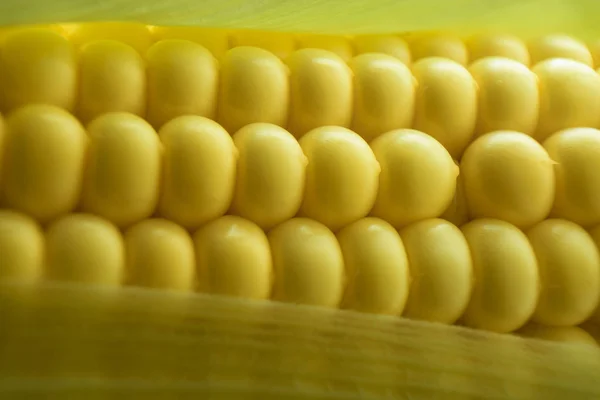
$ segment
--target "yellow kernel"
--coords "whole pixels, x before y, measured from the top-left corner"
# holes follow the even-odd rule
[[[600,257],[593,239],[583,228],[569,221],[557,219],[547,219],[526,232],[537,257],[541,284],[541,292],[537,307],[532,321],[549,326],[571,326],[580,324],[590,317],[598,305],[600,289]]]
[[[251,123],[259,122],[270,123],[280,126],[285,126],[287,121],[289,97],[288,70],[281,60],[271,53],[263,49],[251,47],[238,47],[228,51],[221,64],[221,71],[220,86],[218,98],[218,121],[228,132],[232,133]]]
[[[191,41],[177,40],[168,40],[158,42],[149,49],[146,56],[148,76],[148,122],[158,129],[165,123],[176,117],[184,115],[197,115],[213,119],[215,114],[218,88],[218,68],[217,61],[207,49]]]
[[[591,67],[593,66],[593,57],[586,45],[575,38],[564,35],[556,34],[541,37],[534,40],[529,43],[529,51],[531,58],[531,64],[535,66],[538,62],[554,58],[562,58],[571,59],[585,64]]]
[[[317,220],[335,231],[350,223],[366,216],[373,206],[377,193],[380,168],[373,152],[369,146],[362,138],[352,131],[339,127],[323,127],[312,130],[300,139],[300,145],[308,160],[304,198],[301,209],[302,215]]]
[[[268,236],[271,247],[275,277],[273,297],[274,300],[292,303],[329,307],[337,307],[341,302],[345,285],[345,277],[343,257],[339,244],[334,234],[325,226],[318,222],[303,218],[294,218],[283,223],[270,231]]]
[[[0,47],[0,77],[2,84],[2,89],[0,98],[2,110],[7,112],[30,103],[42,103],[56,106],[69,110],[73,109],[76,100],[77,68],[75,52],[70,43],[61,35],[50,30],[32,29],[13,33],[8,35]]]
[[[428,58],[417,62],[413,66],[413,74],[418,83],[416,94],[414,128],[427,133],[437,139],[450,153],[454,158],[458,159],[474,135],[477,116],[477,92],[476,85],[468,70],[459,64],[450,60],[441,58]]]
[[[600,126],[600,75],[587,65],[569,59],[551,59],[542,62],[533,68],[533,72],[538,76],[540,99],[540,111],[538,127],[534,137],[539,141],[543,141],[549,136],[563,129],[578,127],[591,127],[596,128]]]
[[[412,61],[412,56],[408,44],[401,37],[390,35],[367,35],[354,38],[354,43],[356,50],[356,54],[373,53],[377,53],[389,55],[396,58],[406,65],[410,65]]]
[[[228,31],[211,28],[201,28],[196,26],[168,27],[156,27],[154,26],[150,28],[155,40],[187,40],[199,44],[211,52],[216,59],[221,60],[225,54],[230,49]]]
[[[405,247],[412,280],[407,304],[403,316],[413,319],[452,324],[462,315],[468,304],[471,295],[473,283],[473,274],[471,257],[466,239],[462,233],[455,225],[440,219],[428,219],[410,225],[399,232]]]
[[[371,146],[376,158],[381,166],[381,172],[379,176],[379,188],[375,204],[372,210],[372,215],[383,219],[398,228],[416,221],[440,216],[450,204],[454,196],[456,181],[459,171],[451,156],[441,144],[430,136],[418,131],[406,129],[391,131],[382,135],[372,142]]]
[[[287,58],[290,54],[296,50],[296,42],[294,36],[291,34],[279,32],[275,34],[271,32],[255,31],[238,31],[231,34],[231,47],[237,47],[248,46],[261,48],[272,53],[281,59]]]
[[[456,179],[456,187],[453,199],[451,203],[441,216],[440,218],[442,218],[448,221],[457,226],[460,226],[469,221],[469,215],[468,206],[466,202],[463,180],[462,176],[460,173]]]
[[[530,58],[527,46],[524,42],[515,36],[498,34],[486,34],[474,36],[467,41],[467,45],[469,53],[470,61],[474,62],[480,59],[488,57],[501,57],[510,59],[518,62],[526,66],[530,66]]]
[[[426,34],[412,39],[411,42],[411,48],[413,60],[417,61],[424,58],[435,57],[445,58],[465,66],[469,60],[469,55],[465,43],[459,38],[447,35],[431,34]]]
[[[521,336],[543,340],[549,341],[569,343],[586,344],[596,346],[598,345],[594,338],[584,330],[577,326],[557,327],[545,326],[531,323],[522,328],[518,331],[516,333]]]
[[[474,274],[474,286],[470,302],[462,319],[466,325],[472,328],[488,330],[503,333],[511,332],[523,326],[530,318],[535,310],[539,291],[539,279],[535,254],[524,233],[514,226],[504,221],[489,219],[482,219],[469,222],[461,228],[470,248]]]
[[[294,52],[286,61],[291,73],[290,80],[290,114],[288,124],[288,130],[297,137],[301,137],[310,130],[324,126],[332,125],[344,127],[350,127],[352,116],[353,91],[352,84],[352,73],[349,67],[340,57],[329,51],[317,49],[305,49]]]
[[[43,270],[43,261],[45,244],[43,231],[34,219],[26,215],[10,210],[0,210],[0,280],[21,280],[30,282],[36,281],[42,276]]]
[[[307,159],[295,138],[284,129],[272,124],[257,123],[248,125],[237,132],[233,137],[234,142],[239,154],[237,169],[236,187],[232,205],[232,212],[254,222],[262,228],[267,230],[280,223],[295,216],[300,208],[304,192],[305,174]]]
[[[494,57],[488,57],[471,64],[470,71],[479,88],[478,99],[478,115],[476,131],[476,136],[499,130],[512,130],[524,133],[529,135],[533,135],[537,126],[539,111],[539,98],[537,78],[535,74],[524,65],[516,61],[504,58]]]
[[[348,280],[342,304],[343,308],[364,312],[381,314],[400,315],[404,309],[409,291],[410,278],[406,253],[400,237],[394,228],[385,221],[375,218],[364,218],[353,223],[344,228],[336,235],[343,255],[345,269]]]
[[[550,212],[555,195],[555,181],[553,163],[545,149],[533,139],[525,134],[509,131],[496,131],[482,136],[473,142],[465,152],[460,164],[467,203],[471,216],[475,218],[498,218],[522,228],[527,228],[546,218]]]
[[[205,225],[196,232],[193,237],[195,248],[199,290],[208,293],[255,299],[265,299],[270,296],[272,284],[272,263],[268,240],[263,231],[253,223],[238,216],[224,216]]]
[[[126,283],[136,286],[188,291],[194,288],[195,267],[194,248],[192,240],[188,232],[173,222],[162,219],[147,219],[134,225],[126,231],[124,236],[126,253]]]
[[[86,123],[104,113],[111,112],[127,112],[141,116],[145,115],[146,103],[146,66],[141,56],[131,47],[116,41],[98,41],[85,46],[80,53],[80,72],[78,114],[79,118]]]
[[[194,229],[207,222],[225,214],[231,204],[235,185],[237,151],[230,136],[219,124],[206,118],[197,116],[183,116],[174,119],[164,125],[158,133],[164,149],[163,156],[162,184],[158,210],[160,215],[190,229]]]
[[[313,35],[302,35],[297,38],[298,48],[301,49],[319,49],[334,53],[344,61],[350,60],[353,56],[353,51],[352,46],[349,40],[341,36]]]
[[[88,127],[88,133],[91,139],[82,195],[82,204],[83,210],[106,218],[120,227],[125,227],[144,218],[149,217],[154,212],[158,198],[161,154],[161,146],[156,133],[148,123],[133,114],[121,113],[108,113],[94,120]]]
[[[125,255],[123,239],[118,229],[109,222],[97,216],[86,214],[70,214],[55,221],[50,225],[46,233],[46,277],[53,281],[63,281],[102,285],[117,286],[121,284],[124,277]]]
[[[153,39],[150,31],[146,25],[138,23],[112,22],[86,22],[88,23],[78,24],[73,26],[68,29],[68,38],[75,46],[80,47],[92,42],[100,40],[109,40],[121,42],[132,47],[141,54],[145,53],[152,43]]]
[[[587,227],[600,224],[600,182],[597,178],[597,174],[600,169],[600,130],[589,128],[572,128],[557,133],[549,137],[543,144],[550,157],[555,163],[554,167],[556,184],[556,191],[553,208],[551,214],[556,217],[566,219]]]
[[[54,106],[33,104],[21,108],[10,115],[6,122],[6,134],[4,146],[4,155],[2,196],[4,203],[10,207],[24,212],[41,221],[46,222],[74,209],[79,199],[81,188],[88,139],[84,129],[76,119],[67,112]]]
[[[350,63],[354,76],[354,97],[352,129],[369,142],[381,134],[394,129],[409,128],[412,124],[414,109],[415,83],[409,68],[401,62],[393,57],[382,54],[363,54],[354,58]]]

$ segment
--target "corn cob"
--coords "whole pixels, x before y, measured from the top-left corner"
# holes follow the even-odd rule
[[[212,53],[197,42],[220,37],[199,29],[146,28],[139,25],[93,24],[56,28],[16,30],[3,36],[0,65],[7,83],[2,89],[3,111],[8,115],[3,151],[2,198],[5,206],[32,216],[47,228],[47,256],[18,260],[33,279],[42,274],[50,279],[101,282],[113,285],[125,282],[257,298],[274,299],[400,315],[407,305],[406,314],[448,323],[459,321],[468,325],[499,331],[515,331],[540,311],[539,301],[558,278],[545,278],[544,268],[568,271],[569,265],[547,266],[542,262],[549,245],[531,246],[519,230],[545,232],[543,220],[548,216],[570,220],[588,229],[600,223],[600,213],[594,209],[594,155],[600,139],[595,109],[600,107],[600,77],[589,67],[594,61],[585,45],[569,37],[547,36],[526,45],[512,36],[476,37],[465,43],[458,38],[434,34],[411,37],[378,36],[351,38],[283,35],[275,39],[260,33],[221,33],[232,50]],[[591,237],[576,225],[566,227],[583,235],[576,243],[584,246],[577,277],[590,286],[579,314],[567,311],[544,322],[549,326],[575,326],[590,318],[598,302],[600,267]],[[491,228],[506,236],[510,249],[522,248],[514,262],[488,260],[497,239],[484,239]],[[435,229],[449,230],[434,243],[459,240],[433,265],[422,259]],[[458,225],[476,218],[460,232],[439,217],[452,218],[452,208],[463,194],[469,213]],[[7,211],[7,225],[20,222],[35,247],[40,243],[38,226],[21,214]],[[485,274],[500,274],[521,283],[520,288],[483,287]],[[173,236],[173,248],[151,245],[159,252],[145,261],[138,259],[158,235]],[[420,293],[419,285],[439,285],[440,299],[428,309],[428,296]],[[477,309],[502,298],[516,300],[487,315]],[[305,233],[323,243],[317,248],[295,247]],[[250,249],[226,237],[230,228],[255,245]],[[78,237],[82,248],[72,255],[62,247]],[[545,103],[576,111],[544,114]],[[451,158],[459,159],[463,191],[456,192],[458,169]],[[565,287],[555,296],[574,296],[579,286]],[[166,259],[185,253],[177,267],[167,267]],[[389,253],[377,254],[380,240],[390,240]],[[100,249],[107,248],[105,267],[91,267],[102,260]],[[573,250],[566,248],[553,257],[572,257]],[[230,258],[232,253],[248,261],[245,267]],[[587,190],[573,194],[577,187],[584,178]],[[528,53],[538,65],[528,70]],[[457,305],[443,309],[453,295]],[[439,265],[449,261],[447,277]],[[470,52],[477,57],[466,70]],[[77,210],[89,213],[60,217]],[[197,231],[194,245],[187,233]],[[126,231],[124,240],[113,225]],[[366,51],[351,59],[350,51]],[[453,282],[460,295],[448,291]],[[498,263],[498,272],[484,270]],[[436,270],[421,276],[420,268]],[[227,212],[242,218],[220,217]],[[540,293],[537,275],[543,274]],[[302,269],[312,262],[314,271]],[[565,86],[567,76],[577,76]],[[513,271],[506,264],[521,265]]]
[[[0,43],[0,109],[6,116],[1,146],[0,275],[4,279],[134,286],[214,294],[354,310],[554,340],[593,344],[593,338],[578,326],[594,332],[600,293],[599,218],[595,173],[600,147],[600,77],[594,69],[594,55],[583,42],[554,34],[526,44],[514,36],[477,36],[466,41],[446,35],[336,37],[281,35],[275,38],[260,32],[217,32],[200,29],[101,24],[19,30],[5,34]]]

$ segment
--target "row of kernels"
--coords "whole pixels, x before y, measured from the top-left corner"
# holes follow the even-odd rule
[[[233,138],[220,125],[203,117],[187,116],[177,118],[164,125],[157,134],[149,124],[131,113],[107,113],[91,122],[86,131],[73,116],[58,108],[42,105],[29,105],[14,112],[7,118],[0,187],[2,202],[9,207],[26,212],[44,223],[76,208],[102,216],[123,228],[156,213],[191,229],[230,211],[252,220],[267,229],[299,213],[317,220],[336,230],[371,213],[399,226],[421,219],[440,216],[452,201],[458,168],[444,147],[432,137],[418,131],[404,130],[391,131],[370,145],[355,133],[342,127],[324,127],[313,130],[298,141],[284,129],[270,124],[251,124],[234,133]]]
[[[528,65],[533,65],[546,59],[559,57],[573,59],[592,66],[597,63],[599,50],[598,41],[592,41],[587,45],[583,42],[564,34],[545,35],[528,41],[522,40],[515,36],[495,33],[475,35],[464,40],[459,37],[442,33],[419,32],[398,35],[335,36],[256,31],[229,31],[216,29],[193,27],[159,27],[128,23],[113,23],[109,22],[66,25],[58,25],[47,27],[67,37],[78,47],[97,40],[110,40],[123,41],[143,54],[155,41],[167,39],[179,39],[188,40],[204,45],[219,59],[229,48],[243,46],[260,47],[272,52],[282,59],[297,49],[308,48],[318,48],[332,51],[347,61],[354,55],[366,53],[382,53],[392,55],[408,65],[414,60],[433,56],[449,58],[465,65],[484,57],[493,56],[507,57]],[[4,34],[17,29],[6,29]]]
[[[232,33],[228,41],[228,35],[225,31],[195,30],[201,34],[194,34],[194,28],[154,28],[156,40],[169,39],[181,39],[194,41],[213,50],[216,56],[220,58],[230,47],[249,46],[265,48],[283,59],[297,49],[316,48],[331,51],[346,61],[357,55],[368,53],[380,53],[389,55],[408,65],[415,61],[429,57],[441,57],[450,59],[465,66],[486,57],[505,57],[529,66],[551,58],[566,58],[581,62],[592,67],[599,67],[600,47],[597,40],[588,44],[568,35],[560,34],[546,35],[528,41],[524,41],[515,36],[506,34],[482,34],[473,36],[464,40],[459,37],[442,33],[419,33],[399,35],[372,35],[349,37],[314,35],[295,36],[290,34],[243,31]],[[215,47],[215,39],[220,45]]]
[[[251,124],[231,135],[216,122],[197,116],[179,117],[165,124],[158,133],[140,117],[125,113],[108,113],[94,120],[85,130],[73,116],[53,106],[29,105],[9,115],[1,150],[0,195],[4,205],[26,212],[44,223],[76,208],[103,216],[122,228],[156,213],[191,230],[229,211],[249,219],[268,229],[298,214],[317,220],[335,231],[369,214],[383,219],[398,228],[419,220],[443,216],[460,225],[470,218],[498,218],[525,229],[550,216],[571,220],[585,227],[600,224],[600,182],[595,172],[600,166],[600,131],[590,128],[573,128],[556,133],[541,145],[526,134],[509,131],[498,131],[480,137],[469,146],[458,168],[444,147],[429,135],[413,130],[396,130],[385,133],[369,144],[351,130],[333,126],[314,129],[298,141],[286,130],[271,124]]]
[[[565,327],[578,325],[590,318],[596,309],[600,298],[600,260],[598,249],[600,242],[600,227],[592,228],[589,233],[579,226],[566,220],[554,219],[545,220],[524,232],[504,221],[491,219],[477,219],[463,226],[459,229],[444,220],[433,219],[418,222],[400,230],[403,245],[406,250],[411,279],[408,302],[404,312],[404,316],[435,321],[445,321],[434,312],[461,308],[456,305],[468,297],[460,322],[470,327],[502,332],[510,332],[520,328],[529,320],[547,326]],[[361,258],[367,269],[375,256]],[[352,252],[361,252],[361,246],[355,240]]]
[[[411,70],[389,56],[378,54],[365,54],[352,59],[348,65],[332,53],[323,50],[307,49],[292,53],[285,65],[269,53],[257,48],[236,48],[228,53],[222,62],[220,87],[216,101],[216,120],[229,130],[236,130],[249,123],[268,122],[284,127],[298,137],[319,126],[334,125],[352,128],[369,142],[388,130],[412,127],[425,132],[439,140],[457,159],[473,137],[495,130],[517,130],[531,135],[540,140],[559,130],[578,126],[600,127],[600,76],[584,64],[564,59],[549,60],[530,70],[511,60],[499,58],[487,58],[473,65],[470,71],[449,59],[429,58],[416,63]],[[172,86],[162,87],[168,94],[176,92]],[[148,115],[154,126],[160,126],[154,116]],[[168,109],[168,104],[162,100],[159,108]],[[189,91],[181,90],[176,97],[187,95]],[[174,70],[164,76],[177,76]],[[199,87],[196,93],[207,92]],[[163,116],[176,117],[176,113]]]
[[[347,63],[332,52],[316,49],[295,50],[284,62],[268,51],[255,47],[240,47],[230,50],[218,63],[207,49],[191,41],[169,40],[156,43],[142,57],[132,48],[122,43],[107,41],[94,42],[84,47],[78,56],[67,39],[51,31],[22,31],[4,39],[0,54],[0,68],[2,72],[1,109],[6,112],[28,103],[46,103],[73,110],[84,123],[105,112],[117,111],[128,112],[144,117],[157,129],[170,119],[182,115],[199,115],[216,120],[231,132],[253,122],[268,122],[284,127],[298,137],[318,126],[335,125],[352,128],[368,141],[389,130],[412,127],[436,137],[457,159],[473,137],[490,131],[504,129],[521,131],[542,140],[555,131],[571,127],[600,127],[600,76],[586,64],[566,59],[554,59],[543,62],[531,70],[513,60],[505,58],[487,58],[474,63],[469,70],[448,58],[428,58],[418,62],[410,69],[393,57],[383,54],[362,54]]]
[[[575,224],[562,220],[546,220],[525,233],[504,221],[488,219],[472,221],[460,229],[445,220],[434,219],[418,222],[398,231],[384,221],[376,218],[361,219],[335,234],[325,226],[313,220],[302,218],[290,219],[266,233],[252,222],[236,216],[225,216],[207,223],[192,235],[173,222],[161,219],[144,220],[127,229],[123,236],[115,226],[102,218],[88,214],[71,214],[54,221],[44,233],[34,220],[14,211],[5,210],[0,213],[0,272],[1,278],[34,281],[41,279],[108,285],[128,285],[176,290],[197,290],[208,293],[254,299],[271,299],[298,304],[352,309],[363,312],[404,316],[409,318],[450,324],[458,321],[473,328],[512,333],[530,321],[550,327],[567,327],[579,325],[593,316],[600,299],[600,228],[587,232]]]

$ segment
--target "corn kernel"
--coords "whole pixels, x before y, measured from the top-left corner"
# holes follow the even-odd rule
[[[296,40],[292,34],[280,33],[274,34],[270,32],[244,31],[233,32],[231,36],[231,47],[241,47],[245,46],[256,47],[269,51],[278,57],[283,60],[296,50]]]
[[[507,222],[491,219],[482,219],[469,222],[461,228],[469,246],[472,259],[475,283],[470,301],[462,320],[468,327],[504,333],[511,332],[523,326],[531,317],[535,309],[539,292],[539,280],[536,258],[533,249],[524,233]]]
[[[473,274],[471,257],[465,237],[457,227],[446,221],[439,219],[430,219],[412,224],[400,231],[400,235],[406,249],[410,270],[411,282],[407,305],[403,315],[407,318],[452,324],[463,314],[467,306],[471,295],[473,284]]]
[[[161,219],[147,219],[132,226],[125,232],[124,239],[126,254],[126,283],[143,287],[188,291],[193,289],[195,274],[195,259],[192,239],[184,229],[172,222]]]
[[[459,38],[447,35],[433,34],[418,35],[411,40],[411,47],[413,59],[417,61],[424,58],[435,57],[445,58],[466,66],[469,60],[469,55],[465,43]]]
[[[523,41],[516,37],[510,35],[494,34],[485,34],[472,37],[467,43],[471,63],[487,57],[501,57],[510,59],[518,62],[526,66],[530,66],[530,58],[527,46]]]
[[[325,226],[315,221],[302,218],[295,218],[285,222],[270,231],[268,235],[272,253],[275,278],[273,296],[274,300],[292,303],[329,307],[337,307],[341,302],[345,285],[345,276],[342,252],[334,234]]]
[[[191,41],[200,45],[210,51],[217,60],[221,60],[230,47],[230,39],[227,31],[212,28],[188,27],[158,27],[152,26],[150,29],[156,41],[165,40],[184,40]]]
[[[282,128],[269,124],[257,123],[248,125],[237,132],[233,137],[234,142],[239,153],[237,168],[236,188],[232,205],[233,212],[254,222],[262,228],[267,230],[295,216],[300,208],[304,192],[305,174],[307,159],[298,143],[292,135]]]
[[[116,41],[98,41],[86,45],[80,52],[80,71],[79,98],[77,110],[78,116],[85,124],[104,113],[111,112],[127,112],[144,117],[146,108],[146,66],[141,56],[131,47]]]
[[[197,115],[213,119],[216,112],[218,85],[218,65],[211,53],[203,47],[193,42],[181,40],[167,40],[158,42],[149,49],[146,56],[148,73],[148,121],[157,129],[173,118],[184,115]]]
[[[109,222],[97,216],[86,214],[70,214],[55,221],[50,225],[46,233],[46,268],[45,275],[50,281],[76,282],[97,285],[119,286],[123,282],[125,262],[125,253],[123,239],[118,229]]]
[[[595,244],[591,236],[579,226],[571,222],[557,219],[549,219],[540,223],[527,232],[529,239],[537,257],[540,276],[541,290],[540,297],[532,321],[549,326],[572,326],[580,324],[590,317],[598,305],[600,289],[600,257]]]
[[[471,216],[475,218],[495,218],[503,220],[522,228],[528,228],[546,218],[550,212],[553,203],[555,191],[555,181],[553,163],[545,149],[533,139],[525,134],[508,131],[497,131],[480,137],[469,146],[461,161],[461,170],[467,202]]]
[[[567,219],[584,226],[588,227],[600,224],[600,183],[597,179],[597,174],[600,169],[600,130],[589,128],[573,128],[556,133],[546,140],[543,145],[554,162],[556,189],[555,198],[551,214],[556,217]]]
[[[121,113],[108,113],[94,120],[87,129],[91,140],[82,194],[82,210],[93,213],[109,220],[120,227],[124,227],[148,217],[153,214],[158,199],[161,155],[161,145],[157,134],[148,123],[133,114]]]
[[[290,112],[288,124],[289,131],[299,138],[311,130],[319,127],[332,125],[350,128],[352,116],[352,72],[346,63],[332,52],[318,49],[305,49],[294,52],[286,61],[290,71]]]
[[[262,49],[250,47],[238,47],[228,51],[221,64],[221,70],[220,87],[218,97],[218,115],[217,120],[228,132],[232,133],[251,123],[259,122],[270,123],[280,126],[285,126],[288,116],[289,90],[288,71],[284,64],[273,54]]]
[[[89,43],[101,40],[109,40],[121,42],[132,47],[141,54],[144,54],[151,45],[153,41],[152,34],[146,25],[135,23],[113,22],[94,22],[75,25],[67,27],[67,35],[70,41],[77,47],[81,47]]]
[[[534,136],[538,141],[542,141],[551,135],[563,129],[578,127],[589,127],[596,128],[600,127],[600,76],[590,67],[576,61],[565,59],[552,59],[541,62],[533,68],[533,72],[539,77],[540,111],[538,128]]]
[[[199,290],[208,293],[255,299],[265,299],[270,296],[272,285],[272,267],[271,254],[267,238],[262,230],[252,222],[236,216],[224,216],[205,225],[196,232],[193,237],[195,248]]]
[[[50,30],[32,29],[9,34],[4,40],[0,48],[0,77],[2,85],[2,89],[0,98],[2,111],[7,112],[31,103],[42,103],[52,105],[69,110],[74,109],[77,93],[77,68],[75,52],[71,44],[62,35]]]
[[[349,40],[343,37],[322,35],[301,35],[297,37],[298,49],[319,49],[334,53],[344,61],[349,61],[353,56],[353,50]]]
[[[3,202],[10,207],[24,212],[45,223],[75,208],[79,199],[82,183],[88,139],[84,129],[74,117],[62,109],[53,106],[32,104],[21,108],[12,113],[7,120],[4,148],[2,195]]]
[[[539,111],[539,98],[537,78],[527,67],[515,61],[509,59],[496,57],[489,57],[471,64],[470,71],[479,88],[478,99],[478,112],[476,136],[499,130],[512,130],[524,133],[529,135],[533,135],[537,126]]]
[[[531,64],[535,66],[536,64],[545,60],[556,58],[564,58],[577,61],[592,67],[594,65],[592,55],[585,44],[574,38],[564,35],[555,34],[541,37],[534,40],[529,43],[529,50],[531,58]]]
[[[163,155],[161,187],[158,211],[160,215],[189,229],[196,229],[201,225],[226,213],[231,203],[235,186],[237,151],[229,134],[217,123],[203,117],[195,116],[183,116],[174,119],[164,125],[158,133],[164,149]]]
[[[357,54],[376,53],[385,54],[396,58],[409,67],[412,62],[412,56],[408,45],[405,40],[397,36],[389,35],[367,35],[365,36],[359,36],[354,39],[354,43]]]
[[[20,280],[30,282],[38,281],[42,277],[43,271],[43,266],[44,250],[45,244],[43,231],[34,219],[24,214],[9,210],[0,210],[0,280]]]
[[[371,143],[371,147],[381,167],[381,173],[379,177],[379,188],[374,206],[371,214],[387,221],[397,228],[423,219],[439,217],[451,203],[455,191],[458,168],[449,154],[439,142],[424,133],[412,130],[394,130],[381,136]]]
[[[354,75],[354,99],[352,129],[359,134],[368,142],[380,135],[391,130],[403,128],[409,128],[412,124],[414,109],[415,83],[409,68],[395,58],[382,54],[364,54],[356,57],[349,63]]]
[[[341,127],[321,127],[308,133],[300,139],[300,145],[308,160],[304,197],[301,209],[302,215],[319,221],[335,231],[350,223],[366,216],[373,206],[377,192],[380,167],[369,145],[359,136],[353,132]]]
[[[410,279],[409,274],[407,255],[399,235],[393,227],[385,221],[375,218],[364,218],[345,227],[336,235],[343,255],[345,270],[348,280],[342,304],[343,308],[364,312],[380,314],[400,315],[404,309],[409,292]]]
[[[474,135],[477,117],[477,87],[472,77],[466,69],[456,62],[441,58],[429,58],[416,62],[413,66],[413,74],[418,83],[416,94],[415,113],[413,127],[434,137],[447,149],[454,158],[458,159]]]

